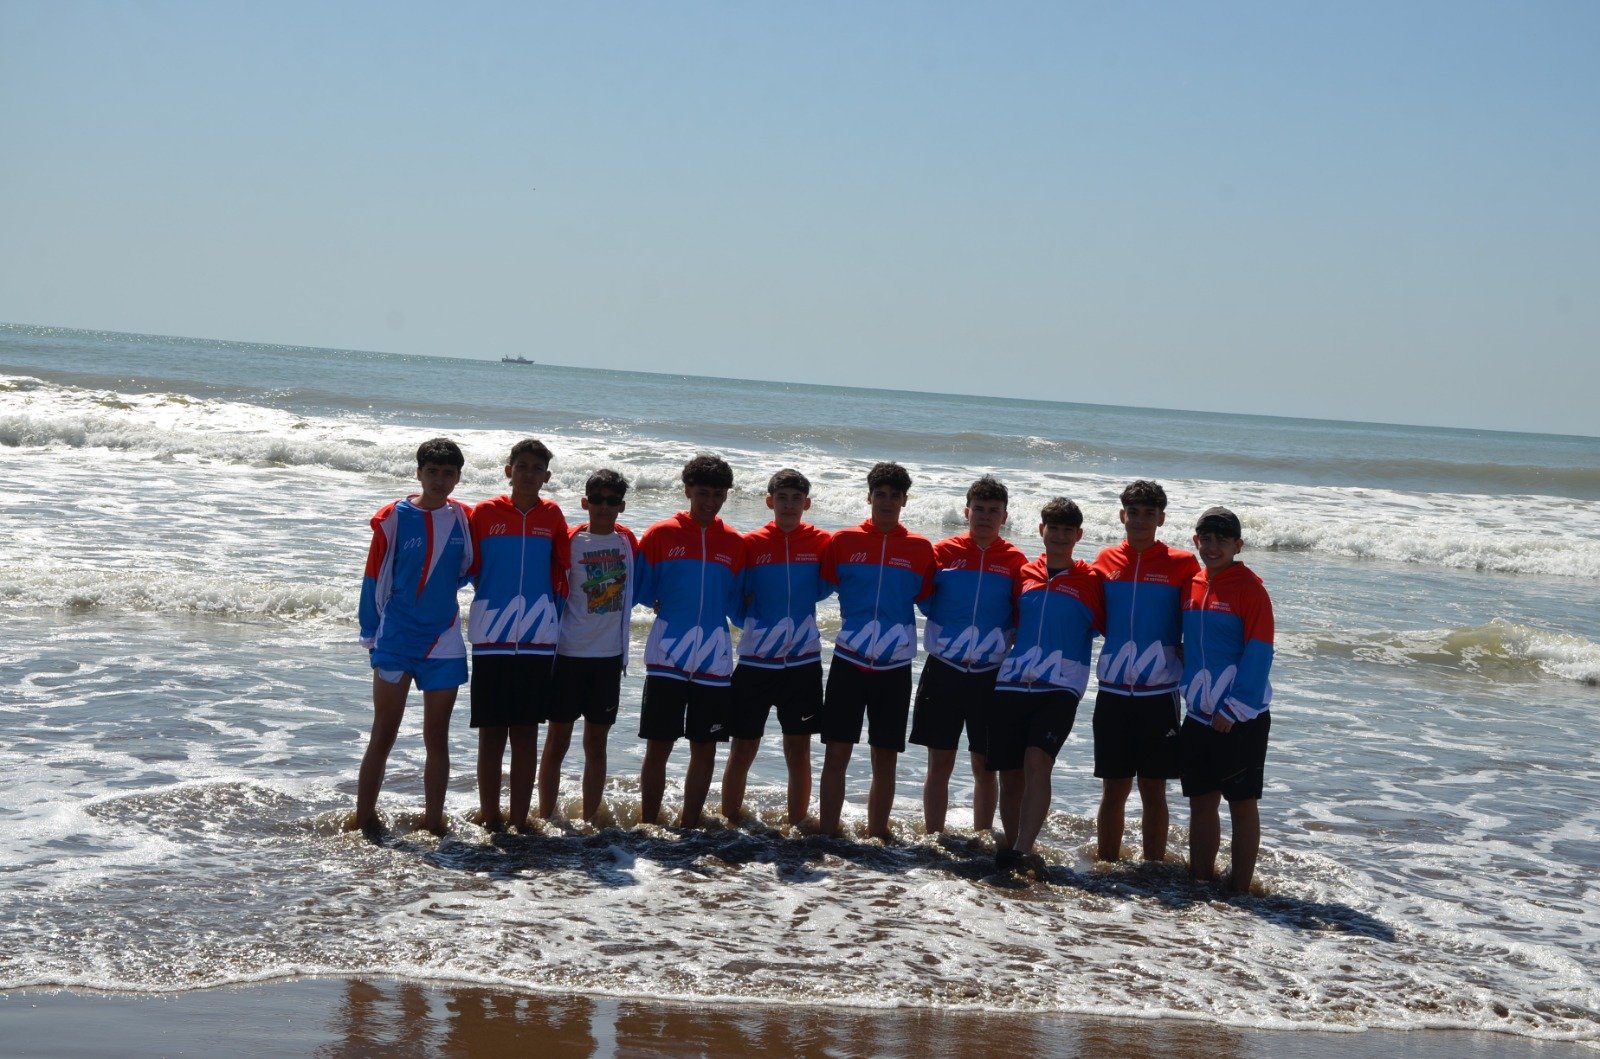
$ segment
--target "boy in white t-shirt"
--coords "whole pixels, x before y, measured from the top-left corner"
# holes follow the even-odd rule
[[[590,521],[570,529],[571,558],[566,610],[561,620],[546,741],[539,768],[539,817],[549,819],[557,807],[561,765],[570,743],[573,726],[580,714],[585,720],[583,743],[582,819],[592,823],[600,805],[606,776],[607,739],[618,710],[621,677],[626,667],[631,613],[634,601],[637,541],[632,531],[616,522],[626,506],[627,481],[615,470],[602,469],[589,476],[581,504]]]

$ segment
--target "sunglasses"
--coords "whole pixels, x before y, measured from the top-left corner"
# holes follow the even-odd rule
[[[591,495],[586,497],[591,505],[615,506],[621,506],[624,502],[624,498],[616,495]]]

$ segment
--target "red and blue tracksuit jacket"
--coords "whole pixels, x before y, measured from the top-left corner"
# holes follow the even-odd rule
[[[1140,695],[1166,694],[1177,689],[1183,670],[1178,647],[1181,637],[1184,599],[1190,580],[1199,572],[1200,564],[1191,552],[1170,548],[1159,540],[1140,553],[1124,542],[1102,550],[1092,565],[1104,580],[1106,623],[1096,676],[1100,687],[1125,694]]]
[[[457,593],[467,579],[474,556],[467,506],[450,499],[439,509],[422,509],[406,498],[384,506],[371,520],[373,533],[366,562],[358,611],[360,642],[364,647],[397,657],[415,659],[464,658]]]
[[[739,610],[743,547],[742,537],[719,518],[703,527],[686,512],[681,512],[650,527],[640,540],[638,560],[639,602],[658,608],[646,645],[645,660],[648,674],[716,686],[729,685],[732,669],[732,642],[727,621]]]
[[[966,673],[998,670],[1011,644],[1018,579],[1028,560],[1019,548],[999,538],[986,549],[977,547],[968,533],[942,540],[933,546],[936,566],[933,594],[919,604],[925,616],[924,645],[928,655]]]
[[[1092,566],[1080,559],[1051,577],[1043,554],[1022,567],[1016,601],[1017,624],[1015,641],[1001,666],[996,685],[998,692],[1071,692],[1081,698],[1089,676],[1093,639],[1104,627],[1105,615],[1102,578]]]
[[[816,604],[834,590],[821,576],[822,556],[832,535],[804,522],[787,534],[773,522],[744,536],[743,567],[740,613],[742,629],[738,647],[739,663],[759,668],[778,669],[806,665],[820,661],[821,643],[816,621]]]
[[[559,505],[543,497],[527,512],[520,511],[508,496],[504,495],[479,503],[470,514],[475,557],[470,574],[477,588],[469,611],[468,634],[474,655],[521,654],[553,656],[557,646],[560,614],[567,589],[566,572],[570,562],[568,523]]]
[[[1183,693],[1188,715],[1207,725],[1217,711],[1235,722],[1247,721],[1268,711],[1272,696],[1269,673],[1274,653],[1274,621],[1271,601],[1259,576],[1237,561],[1213,577],[1203,569],[1189,585],[1183,617],[1184,641]]]
[[[855,527],[836,531],[824,552],[821,577],[838,591],[842,625],[835,643],[834,659],[843,659],[867,670],[891,670],[912,664],[917,650],[915,604],[927,598],[933,590],[935,566],[932,544],[924,537],[911,533],[900,525],[886,533],[875,528],[870,519]]]

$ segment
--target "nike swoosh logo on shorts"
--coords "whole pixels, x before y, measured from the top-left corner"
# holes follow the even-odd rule
[[[808,715],[803,715],[801,719],[803,722],[808,721],[814,718],[817,715],[813,713],[814,714]]]

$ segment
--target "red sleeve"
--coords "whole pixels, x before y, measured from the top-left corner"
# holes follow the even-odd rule
[[[551,521],[552,525],[551,582],[556,595],[566,598],[569,589],[568,574],[571,564],[571,540],[572,532],[560,507],[552,502]]]
[[[1275,627],[1273,610],[1270,598],[1263,585],[1258,583],[1243,602],[1241,615],[1245,640],[1256,640],[1270,645],[1274,643]]]
[[[1104,596],[1104,578],[1098,570],[1091,567],[1089,593],[1095,631],[1103,636],[1106,628],[1106,614]]]
[[[372,534],[363,575],[369,578],[376,578],[381,570],[389,545],[389,540],[382,528],[384,522],[395,506],[391,503],[379,510],[370,521]]]
[[[823,580],[833,585],[838,586],[838,565],[837,552],[844,534],[841,530],[832,536],[821,553],[820,574]]]
[[[935,587],[935,579],[938,567],[933,548],[930,546],[927,553],[925,566],[923,572],[923,581],[921,589],[914,602],[921,602],[931,597]]]
[[[489,505],[487,501],[467,510],[469,528],[472,545],[472,560],[465,577],[475,581],[481,571],[482,541],[484,536],[483,525],[490,515]]]

